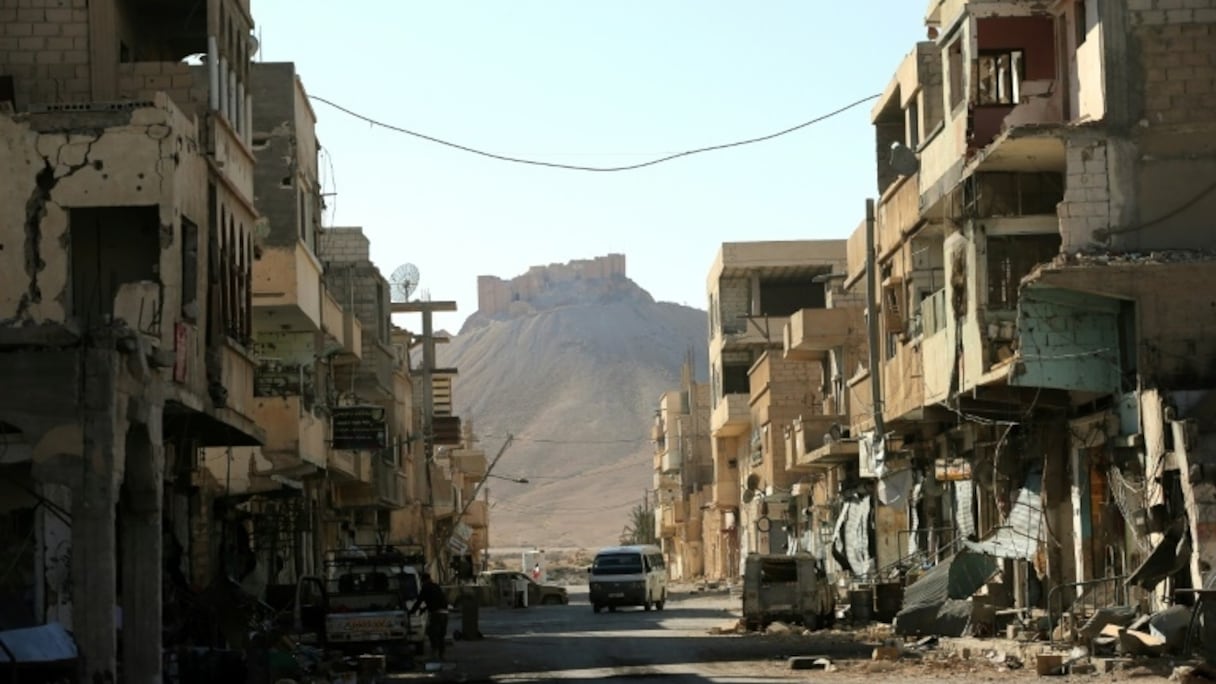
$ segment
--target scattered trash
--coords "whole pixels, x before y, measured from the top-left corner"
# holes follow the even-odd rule
[[[824,671],[836,671],[837,667],[828,658],[819,656],[795,656],[788,659],[789,668],[795,670],[805,670],[816,669]]]
[[[1171,675],[1170,680],[1180,682],[1183,684],[1209,684],[1216,681],[1216,667],[1205,664],[1193,665],[1176,667]]]
[[[765,634],[788,634],[792,632],[791,627],[787,624],[779,621],[769,624],[765,629]]]

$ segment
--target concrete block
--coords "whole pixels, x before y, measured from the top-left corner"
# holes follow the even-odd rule
[[[1061,654],[1038,654],[1036,657],[1036,671],[1039,676],[1048,676],[1063,675],[1064,656]]]

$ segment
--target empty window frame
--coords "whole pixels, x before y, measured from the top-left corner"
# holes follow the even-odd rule
[[[975,101],[977,105],[1015,105],[1019,103],[1021,82],[1025,77],[1025,56],[1023,50],[986,50],[981,52],[975,63]]]

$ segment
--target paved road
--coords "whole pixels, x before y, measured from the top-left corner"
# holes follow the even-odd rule
[[[445,677],[468,681],[524,682],[573,679],[584,681],[631,680],[635,681],[748,683],[754,682],[807,681],[783,666],[790,655],[828,654],[838,657],[857,657],[869,653],[866,647],[840,640],[818,643],[805,637],[721,636],[708,634],[711,628],[729,625],[738,619],[737,601],[724,594],[688,594],[671,596],[665,611],[644,611],[639,608],[593,614],[584,587],[573,587],[570,606],[546,606],[512,610],[482,609],[480,627],[486,638],[477,642],[459,641],[449,651]]]
[[[573,587],[570,606],[544,606],[511,610],[482,609],[480,625],[485,640],[459,641],[449,648],[442,672],[417,671],[388,678],[399,681],[524,683],[558,680],[601,681],[711,682],[771,684],[788,681],[854,684],[879,680],[925,684],[950,680],[971,683],[1035,679],[1033,666],[1011,671],[997,666],[981,655],[965,661],[928,655],[891,662],[870,660],[874,640],[865,632],[824,631],[805,635],[712,635],[710,629],[732,625],[738,618],[739,600],[724,594],[677,593],[670,595],[666,610],[646,612],[638,608],[592,614],[585,587]],[[827,656],[837,668],[834,672],[788,670],[789,656]],[[1149,672],[1128,672],[1117,677],[1143,684],[1166,679],[1146,677]],[[461,628],[459,617],[454,615],[452,628]]]

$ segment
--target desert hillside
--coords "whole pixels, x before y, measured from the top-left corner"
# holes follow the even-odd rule
[[[699,377],[706,367],[706,313],[698,309],[657,301],[625,276],[622,256],[619,264],[610,269],[580,267],[600,260],[537,268],[511,282],[482,283],[482,305],[451,343],[440,348],[439,365],[459,368],[454,397],[459,414],[472,421],[490,459],[510,432],[516,438],[494,470],[495,476],[528,478],[528,485],[491,478],[491,546],[595,546],[615,543],[632,507],[640,502],[652,479],[652,447],[648,436],[660,393],[679,386],[681,364],[691,352]]]

